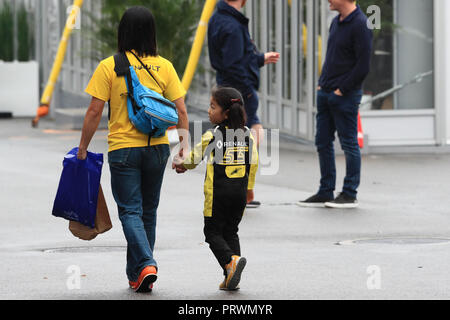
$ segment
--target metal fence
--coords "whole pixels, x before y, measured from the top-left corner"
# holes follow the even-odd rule
[[[328,0],[299,0],[295,1],[281,0],[255,0],[246,2],[245,13],[250,19],[250,34],[261,52],[277,51],[281,53],[281,58],[279,64],[267,66],[261,69],[260,101],[259,116],[265,127],[278,129],[285,134],[311,141],[314,137],[315,115],[315,87],[326,50],[326,40],[328,36],[328,24],[333,15],[328,11]],[[190,91],[189,98],[195,107],[206,110],[208,106],[209,89],[215,84],[214,72],[211,70],[206,51],[202,57],[202,63],[207,72],[197,74],[194,82],[198,85]]]
[[[97,63],[89,54],[90,48],[92,48],[92,39],[87,38],[82,31],[88,29],[91,22],[86,13],[95,14],[100,14],[100,1],[90,0],[85,0],[83,6],[67,47],[67,52],[57,86],[55,90],[53,104],[58,108],[71,108],[86,107],[87,101],[87,97],[83,93],[85,87]],[[45,85],[51,70],[57,51],[61,35],[71,10],[73,1],[69,0],[41,0],[36,3],[35,12],[39,18],[36,22],[36,58],[40,65],[41,85]]]
[[[250,1],[247,10],[251,23],[253,37],[262,52],[274,51],[282,53],[279,64],[264,67],[261,71],[261,85],[260,92],[261,104],[260,113],[261,119],[266,127],[277,128],[283,133],[309,140],[313,139],[314,134],[315,104],[315,89],[326,47],[328,11],[328,1],[316,0],[279,1],[275,0],[263,0],[259,1]]]

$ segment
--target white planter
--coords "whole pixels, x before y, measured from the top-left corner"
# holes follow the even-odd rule
[[[35,117],[39,102],[39,67],[37,61],[23,62],[6,62],[0,61],[0,112],[11,112],[14,117]]]

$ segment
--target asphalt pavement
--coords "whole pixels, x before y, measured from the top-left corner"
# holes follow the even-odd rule
[[[89,150],[105,154],[105,163],[101,180],[114,228],[90,242],[78,240],[68,231],[68,221],[51,216],[51,212],[61,172],[63,156],[79,143],[80,131],[57,129],[52,121],[42,120],[38,129],[31,129],[30,119],[0,120],[0,300],[37,299],[90,300],[94,299],[139,300],[219,300],[382,299],[450,299],[450,154],[404,154],[364,155],[362,181],[359,196],[360,207],[354,210],[316,209],[299,208],[295,203],[313,194],[318,188],[319,172],[316,152],[280,146],[278,162],[275,156],[262,166],[257,177],[256,198],[263,203],[259,209],[248,209],[240,226],[241,249],[248,262],[238,292],[219,292],[218,287],[223,278],[222,272],[204,240],[203,231],[203,193],[204,165],[184,175],[177,175],[167,167],[159,209],[155,255],[159,265],[159,277],[152,294],[137,294],[129,289],[125,273],[126,244],[111,191],[107,154],[106,131],[97,131]],[[338,187],[342,187],[345,165],[343,155],[338,155]]]

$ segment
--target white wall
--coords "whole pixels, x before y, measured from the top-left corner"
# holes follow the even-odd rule
[[[435,145],[435,117],[434,110],[423,110],[409,111],[396,110],[394,111],[387,111],[365,112],[361,112],[364,133],[369,136],[369,146],[424,146]]]
[[[14,117],[35,117],[39,102],[38,63],[34,61],[29,62],[0,62],[0,112],[12,112]]]

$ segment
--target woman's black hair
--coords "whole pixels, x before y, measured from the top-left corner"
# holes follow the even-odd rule
[[[157,56],[156,26],[154,17],[150,10],[141,6],[136,6],[128,9],[123,15],[118,28],[118,52],[123,52],[134,50],[141,57],[150,55],[151,56]]]
[[[244,129],[247,120],[246,113],[244,107],[244,102],[241,93],[237,90],[233,88],[227,87],[217,87],[212,90],[212,97],[223,110],[223,112],[227,112],[228,117],[224,124],[228,126],[231,129],[237,130],[238,129]]]

